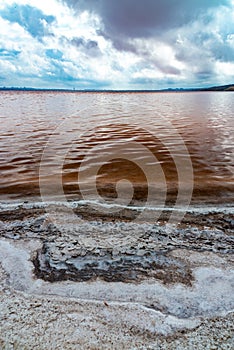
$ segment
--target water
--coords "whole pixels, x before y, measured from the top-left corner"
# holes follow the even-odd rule
[[[66,195],[72,198],[85,198],[90,194],[108,197],[116,197],[119,189],[121,196],[128,195],[140,200],[145,199],[150,192],[149,188],[154,188],[158,196],[162,196],[162,202],[170,195],[178,194],[179,188],[190,190],[193,185],[193,198],[207,199],[212,197],[221,201],[230,200],[233,194],[234,135],[233,130],[234,97],[232,92],[157,93],[110,93],[0,92],[0,103],[1,134],[0,139],[0,194],[2,198],[25,198],[29,196],[36,197],[40,195],[39,179],[44,192],[54,195],[62,189]],[[116,193],[116,183],[120,185]]]

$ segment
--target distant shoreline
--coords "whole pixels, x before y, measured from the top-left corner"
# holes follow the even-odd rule
[[[74,89],[46,88],[42,88],[22,87],[0,87],[0,92],[3,91],[7,91],[40,92],[66,92],[77,93],[84,92],[107,93],[146,93],[169,92],[197,92],[220,91],[234,91],[234,84],[230,84],[228,85],[216,86],[204,88],[177,88],[157,89],[153,89],[149,90],[145,89],[139,90],[126,90],[96,89],[78,89],[72,88]]]

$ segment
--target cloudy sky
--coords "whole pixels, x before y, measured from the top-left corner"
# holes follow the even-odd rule
[[[198,87],[234,83],[234,0],[73,0],[0,0],[0,86],[91,89],[155,89],[175,87]]]

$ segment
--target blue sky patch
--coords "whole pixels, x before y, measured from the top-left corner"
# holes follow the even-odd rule
[[[0,49],[0,58],[4,58],[8,59],[17,57],[20,53],[22,51],[14,50],[8,50],[1,48]]]
[[[52,24],[56,18],[53,16],[49,16],[45,15],[42,11],[34,7],[27,5],[19,5],[15,4],[7,7],[0,12],[1,17],[13,23],[17,23],[20,25],[34,37],[39,39],[44,36],[49,34],[47,29],[44,25],[43,20],[48,24]]]
[[[59,50],[51,49],[47,49],[46,51],[46,55],[47,57],[52,59],[61,60],[63,56],[63,53]]]

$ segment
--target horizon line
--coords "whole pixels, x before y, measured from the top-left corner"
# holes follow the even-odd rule
[[[234,90],[234,84],[227,84],[225,85],[221,85],[205,87],[196,87],[192,88],[192,87],[185,88],[177,87],[173,88],[155,89],[95,89],[89,88],[85,89],[69,88],[46,88],[26,87],[8,87],[4,86],[0,87],[0,91],[45,91],[66,92],[180,92],[185,91],[183,92],[190,91],[225,91],[225,90],[233,87]],[[227,90],[230,91],[234,91],[232,90]]]

